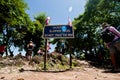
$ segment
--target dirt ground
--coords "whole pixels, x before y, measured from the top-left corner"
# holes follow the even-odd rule
[[[78,68],[78,67],[68,70],[64,71],[45,71],[47,72],[43,71],[36,71],[36,69],[34,67],[27,65],[17,68],[18,67],[7,67],[0,69],[0,80],[120,80],[120,72],[116,73],[112,73],[108,70],[103,69],[99,69],[92,66],[91,67],[89,66],[83,66]],[[79,61],[82,63],[88,64],[88,63],[84,61]],[[23,67],[24,71],[20,72],[21,67],[22,69]]]

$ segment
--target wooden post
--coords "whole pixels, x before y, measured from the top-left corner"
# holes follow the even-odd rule
[[[46,72],[46,67],[47,55],[47,39],[45,39],[45,48],[44,61],[44,69]],[[50,21],[50,17],[47,17],[45,23],[47,25],[49,25]]]
[[[47,55],[47,39],[45,39],[45,48],[44,61],[44,69],[46,72],[46,67]]]
[[[71,50],[70,53],[70,68],[72,68],[72,59]]]
[[[70,68],[72,68],[72,56],[71,45],[71,40],[69,40],[69,46],[70,58]]]

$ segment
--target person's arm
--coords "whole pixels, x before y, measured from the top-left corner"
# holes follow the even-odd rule
[[[29,44],[27,44],[27,49],[29,46]]]
[[[115,34],[119,37],[120,37],[120,32],[116,29],[114,27],[110,27],[109,30]]]

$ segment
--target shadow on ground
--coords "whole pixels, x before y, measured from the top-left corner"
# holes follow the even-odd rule
[[[31,70],[33,69],[28,70],[30,69],[26,70],[24,68],[20,68],[22,69],[19,69],[19,72],[29,71],[34,72],[43,72],[52,73],[56,73],[69,71],[74,70],[72,68],[63,70],[52,71],[48,70],[50,71],[46,70]]]

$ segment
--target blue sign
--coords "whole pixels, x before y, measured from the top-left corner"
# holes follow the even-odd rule
[[[45,38],[74,38],[74,34],[73,27],[68,25],[47,25],[44,27],[43,36]]]

